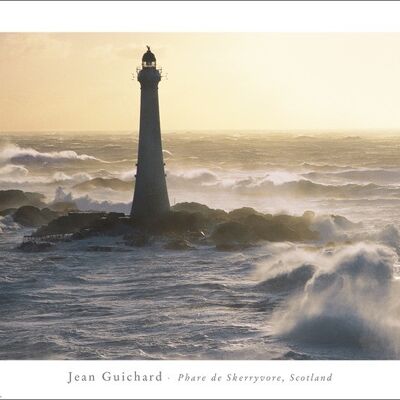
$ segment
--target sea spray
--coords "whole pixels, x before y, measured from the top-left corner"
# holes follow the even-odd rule
[[[79,210],[84,211],[97,211],[118,212],[122,212],[128,214],[131,206],[131,202],[123,203],[125,202],[100,201],[92,199],[89,195],[80,196],[76,197],[70,192],[65,192],[62,187],[57,187],[55,195],[54,202],[72,202],[76,205]]]
[[[79,154],[72,150],[64,150],[48,152],[41,152],[33,148],[28,147],[28,148],[21,147],[17,144],[7,143],[0,148],[0,162],[2,163],[11,162],[15,164],[44,163],[71,162],[75,160],[82,161],[103,161],[95,157],[85,154]]]
[[[115,238],[99,237],[64,243],[51,252],[26,254],[15,250],[26,229],[8,230],[13,218],[1,220],[6,226],[0,240],[2,273],[0,278],[1,328],[0,356],[4,358],[139,359],[224,358],[247,359],[396,358],[396,326],[399,320],[397,299],[399,292],[395,273],[391,279],[369,278],[374,284],[362,289],[366,274],[357,278],[333,267],[336,256],[346,249],[352,254],[358,253],[354,244],[362,240],[367,253],[374,252],[378,243],[398,250],[399,192],[400,161],[398,136],[389,138],[381,132],[373,138],[343,139],[328,136],[299,138],[285,134],[275,135],[203,132],[165,133],[166,148],[174,154],[166,158],[171,203],[194,201],[229,211],[235,208],[250,207],[267,214],[282,213],[301,216],[307,210],[313,210],[312,229],[319,233],[320,240],[301,244],[271,243],[237,251],[217,251],[201,247],[198,251],[178,252],[152,246],[107,252],[87,251],[90,246],[116,246]],[[63,186],[65,196],[69,193],[90,209],[124,203],[128,210],[132,197],[129,192],[101,190],[78,194],[72,186],[97,177],[116,178],[133,183],[136,148],[135,134],[37,133],[31,134],[2,135],[20,147],[12,155],[10,150],[0,162],[0,189],[17,189],[46,194],[48,202],[53,200],[56,186]],[[356,223],[353,227],[341,224],[338,214]],[[259,261],[264,260],[257,270],[256,284],[250,275]],[[304,339],[300,336],[302,320],[307,328]],[[83,155],[106,161],[80,160]],[[327,315],[335,322],[329,325],[322,320]],[[291,319],[284,320],[285,309],[290,310]],[[26,154],[26,149],[35,149],[38,153]],[[322,338],[328,343],[320,347]],[[315,311],[311,299],[316,299]],[[377,351],[365,354],[365,349]]]
[[[273,333],[278,337],[285,338],[291,341],[316,345],[356,347],[383,352],[389,355],[393,353],[399,354],[400,346],[400,326],[398,319],[400,312],[400,286],[394,275],[394,264],[397,259],[395,252],[388,247],[374,244],[358,243],[360,244],[346,246],[330,251],[323,250],[318,252],[297,251],[292,254],[286,254],[281,264],[276,260],[270,260],[267,264],[273,267],[275,276],[283,270],[297,268],[305,262],[311,262],[318,268],[301,290],[288,297],[283,307],[275,312],[271,320]]]

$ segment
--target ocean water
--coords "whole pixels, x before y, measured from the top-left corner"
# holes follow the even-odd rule
[[[58,244],[51,252],[24,253],[16,249],[23,237],[32,231],[18,225],[9,217],[0,218],[0,359],[398,359],[400,354],[400,299],[398,254],[400,249],[400,136],[385,134],[310,134],[231,132],[172,132],[162,135],[170,202],[194,201],[227,210],[248,206],[263,212],[301,215],[306,211],[314,211],[313,228],[320,233],[320,240],[310,243],[265,243],[245,250],[230,252],[219,251],[209,246],[200,246],[190,251],[165,250],[161,245],[139,248],[126,247],[120,238],[100,238]],[[43,193],[47,200],[72,200],[83,210],[130,211],[138,134],[125,132],[72,133],[50,132],[3,134],[0,144],[0,189],[18,189]],[[112,253],[87,251],[92,244],[111,245]],[[94,178],[113,178],[113,183],[99,181]],[[351,224],[335,216],[347,217]]]

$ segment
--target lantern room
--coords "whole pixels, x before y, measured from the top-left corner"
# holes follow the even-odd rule
[[[149,46],[147,46],[147,52],[145,53],[144,54],[142,58],[142,68],[155,68],[156,66],[156,60],[155,56],[151,51]]]

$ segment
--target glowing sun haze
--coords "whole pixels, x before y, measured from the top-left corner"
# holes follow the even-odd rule
[[[150,45],[168,78],[159,84],[162,130],[214,129],[312,130],[400,130],[400,33],[140,33],[0,33],[0,131],[71,130],[138,130],[140,83],[131,80],[131,74],[140,63],[146,44]]]

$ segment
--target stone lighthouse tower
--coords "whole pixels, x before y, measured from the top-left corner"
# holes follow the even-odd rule
[[[142,56],[142,66],[138,71],[138,80],[141,86],[140,122],[139,135],[138,156],[135,187],[131,215],[142,219],[156,217],[169,210],[170,207],[166,183],[161,138],[158,93],[158,84],[161,79],[161,72],[156,66],[156,58],[147,45],[148,51]]]

